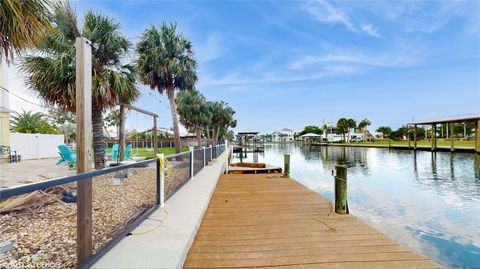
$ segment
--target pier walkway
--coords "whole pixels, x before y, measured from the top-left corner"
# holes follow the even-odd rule
[[[397,244],[386,236],[352,215],[339,215],[333,212],[333,207],[326,199],[293,180],[277,174],[248,174],[230,174],[221,176],[187,257],[184,268],[358,268],[442,268],[438,264],[423,255],[411,251]]]

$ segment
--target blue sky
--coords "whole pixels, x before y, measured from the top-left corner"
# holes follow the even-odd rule
[[[199,64],[197,88],[210,100],[226,100],[237,112],[238,130],[255,130],[269,132],[286,127],[299,130],[306,125],[319,125],[326,121],[336,122],[339,117],[351,117],[357,120],[368,118],[373,122],[373,128],[383,124],[397,127],[413,118],[421,119],[454,114],[480,112],[480,1],[239,1],[75,1],[75,5],[80,17],[88,8],[114,17],[121,23],[123,32],[135,45],[142,31],[151,24],[176,21],[181,32],[192,40]],[[167,99],[142,85],[143,97],[135,104],[160,114],[160,126],[172,126]]]

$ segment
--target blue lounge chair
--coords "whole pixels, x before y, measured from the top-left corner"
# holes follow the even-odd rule
[[[116,161],[118,160],[119,156],[119,144],[114,144],[112,147],[112,152],[111,152],[113,160]]]
[[[64,145],[59,145],[58,147],[61,158],[56,164],[57,165],[62,164],[60,163],[66,162],[69,164],[76,164],[76,154],[69,149],[68,146]]]
[[[125,159],[128,160],[132,160],[131,155],[132,146],[133,145],[129,144],[126,146],[125,153]]]
[[[119,157],[119,146],[118,144],[114,144],[112,148],[112,156],[114,161],[117,161]],[[125,160],[131,160],[131,153],[132,145],[130,144],[128,144],[125,149]]]

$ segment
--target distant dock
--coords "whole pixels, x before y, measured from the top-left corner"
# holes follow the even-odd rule
[[[386,236],[352,215],[340,215],[335,213],[331,204],[324,198],[290,178],[282,178],[280,174],[228,174],[220,177],[193,243],[189,251],[184,268],[442,268],[439,264],[420,254],[402,247]]]

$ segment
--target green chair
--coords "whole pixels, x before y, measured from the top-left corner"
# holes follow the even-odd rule
[[[76,155],[75,153],[71,151],[69,147],[65,145],[60,145],[58,146],[60,157],[62,158],[55,164],[58,165],[65,162],[66,162],[69,164],[76,164]]]

